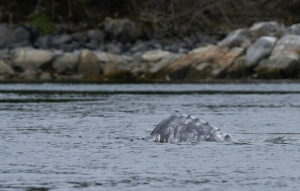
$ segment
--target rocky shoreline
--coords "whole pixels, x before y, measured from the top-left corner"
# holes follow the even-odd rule
[[[151,39],[144,39],[143,34],[137,25],[128,19],[121,20],[106,20],[103,31],[95,29],[73,34],[49,35],[34,37],[32,30],[22,26],[11,27],[4,24],[0,25],[0,82],[15,81],[24,82],[28,81],[35,82],[106,82],[172,82],[179,81],[226,80],[287,79],[300,79],[300,24],[295,24],[291,26],[285,26],[275,21],[255,23],[252,27],[235,30],[230,33],[223,39],[218,41],[218,37],[210,37],[200,34],[180,40],[169,40],[167,44]]]

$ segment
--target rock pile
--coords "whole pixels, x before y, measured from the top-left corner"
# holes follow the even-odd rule
[[[142,29],[130,20],[116,20],[108,18],[105,22],[103,31],[97,29],[69,35],[47,35],[34,39],[30,29],[23,27],[10,27],[6,25],[0,25],[0,80],[13,80],[20,81],[25,80],[36,81],[157,81],[184,80],[188,81],[206,79],[267,79],[300,78],[300,23],[288,27],[276,22],[264,22],[256,23],[250,27],[233,31],[222,40],[215,43],[201,43],[199,39],[197,43],[193,44],[196,40],[189,42],[187,46],[171,45],[163,45],[155,40],[141,41],[143,34]]]

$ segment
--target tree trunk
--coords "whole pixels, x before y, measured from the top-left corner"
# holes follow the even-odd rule
[[[34,12],[33,10],[33,14],[39,14],[40,12],[40,10],[41,4],[43,0],[37,0],[37,2]]]
[[[72,4],[71,0],[68,0],[68,18],[72,18],[73,14],[72,9]]]

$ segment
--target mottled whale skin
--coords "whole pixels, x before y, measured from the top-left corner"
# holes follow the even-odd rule
[[[237,143],[237,141],[230,136],[232,135],[227,134],[216,128],[211,125],[207,122],[197,118],[191,115],[184,115],[176,116],[178,115],[173,115],[168,118],[160,122],[152,132],[150,140],[155,142],[166,143],[178,143],[185,142],[189,143],[206,141],[213,142],[226,142]]]

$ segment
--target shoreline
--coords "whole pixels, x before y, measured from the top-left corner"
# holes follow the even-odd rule
[[[265,79],[247,79],[249,80],[238,79],[234,80],[230,79],[220,79],[218,80],[204,80],[184,81],[180,80],[176,81],[143,81],[127,82],[117,81],[113,82],[93,81],[82,80],[76,81],[52,81],[54,80],[48,81],[22,81],[14,80],[0,81],[0,85],[3,84],[97,84],[101,85],[110,84],[179,84],[177,85],[184,84],[296,84],[300,83],[300,79],[271,79],[273,80]]]
[[[291,80],[300,80],[300,23],[289,26],[273,21],[256,23],[248,28],[237,29],[228,34],[225,38],[215,43],[193,44],[193,41],[185,43],[181,46],[181,42],[174,42],[173,47],[165,46],[153,40],[150,44],[140,41],[128,46],[127,52],[120,52],[121,47],[111,47],[119,50],[115,52],[101,49],[89,49],[85,48],[69,51],[53,48],[36,48],[27,45],[4,49],[0,49],[0,82],[71,82],[78,83],[83,82],[100,83],[195,83],[220,81],[236,81],[241,82],[246,81]],[[72,45],[74,37],[61,35],[53,38],[59,42],[61,46]],[[120,41],[117,46],[125,46]],[[186,43],[191,48],[184,49]],[[175,47],[178,51],[171,51]]]

